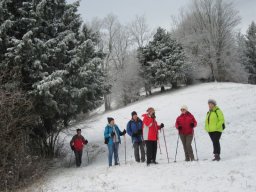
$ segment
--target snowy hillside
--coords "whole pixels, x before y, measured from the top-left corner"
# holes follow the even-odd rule
[[[237,192],[241,191],[246,192],[256,192],[256,129],[256,86],[230,83],[210,83],[186,88],[172,93],[168,93],[150,98],[121,109],[97,116],[75,127],[68,131],[66,139],[67,145],[76,128],[82,128],[82,134],[90,141],[89,150],[90,164],[87,165],[86,148],[84,151],[82,168],[76,168],[73,160],[71,168],[68,168],[69,160],[71,153],[63,164],[63,168],[58,169],[49,173],[42,182],[36,184],[29,190],[33,191],[54,192],[98,192],[104,191],[129,192],[133,191],[142,192],[172,191],[183,192],[201,192],[206,191],[211,192],[218,192],[228,191]],[[160,165],[153,165],[147,168],[145,164],[139,164],[134,162],[133,151],[130,138],[126,136],[128,163],[124,165],[124,141],[122,137],[122,144],[119,151],[121,166],[108,168],[107,157],[107,149],[103,142],[103,131],[106,124],[106,118],[110,116],[114,118],[121,129],[125,129],[127,123],[130,118],[130,113],[135,109],[141,116],[150,105],[156,109],[157,122],[165,124],[165,131],[170,161],[169,165],[167,162],[162,132],[160,133],[161,155],[158,149],[157,160]],[[174,128],[175,119],[180,113],[180,106],[184,104],[188,105],[189,109],[194,115],[198,122],[198,126],[196,129],[196,136],[199,158],[199,162],[184,162],[184,156],[182,147],[180,142],[177,159],[177,163],[173,163],[177,138],[177,132]],[[208,98],[215,98],[219,106],[223,111],[226,119],[226,128],[221,139],[222,153],[220,162],[212,162],[212,145],[209,137],[204,130],[204,122],[206,113],[208,109],[207,102]]]

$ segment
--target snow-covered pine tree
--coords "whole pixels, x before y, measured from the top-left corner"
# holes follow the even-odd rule
[[[21,1],[13,0],[2,0],[0,3],[0,75],[1,79],[0,80],[0,84],[1,88],[10,90],[19,89],[22,73],[21,75],[22,69],[21,71],[22,66],[17,64],[16,61],[19,57],[13,50],[19,43],[24,35],[36,24],[36,20],[34,19],[33,14],[30,10],[32,9],[32,5],[31,0],[19,0]]]
[[[184,71],[185,63],[185,55],[182,47],[176,40],[172,38],[171,34],[167,32],[162,28],[158,28],[156,34],[154,35],[153,40],[149,42],[149,44],[139,50],[139,55],[140,61],[142,65],[142,69],[143,75],[147,83],[151,83],[155,86],[161,86],[161,91],[165,90],[164,86],[170,84],[171,84],[173,88],[176,88],[179,81],[185,82],[185,69]]]
[[[22,25],[22,33],[14,39],[12,44],[10,44],[3,55],[7,69],[17,68],[19,76],[17,86],[28,93],[33,100],[34,107],[40,118],[38,124],[35,134],[40,136],[43,141],[45,155],[53,155],[54,151],[54,147],[59,132],[69,124],[70,120],[74,119],[76,115],[82,112],[87,112],[99,106],[102,101],[103,94],[107,92],[109,86],[104,84],[104,75],[101,67],[103,55],[101,51],[95,49],[97,42],[97,34],[93,34],[86,26],[81,27],[82,23],[81,19],[77,11],[79,3],[67,4],[65,0],[40,0],[36,1],[24,2],[19,6],[16,6],[13,12],[20,12],[28,16],[14,19],[13,23],[24,20],[29,23]],[[10,26],[9,31],[15,29],[14,25]],[[26,11],[22,11],[22,7],[26,8]]]
[[[245,52],[247,59],[246,63],[246,67],[249,73],[249,77],[248,82],[252,84],[256,84],[256,26],[255,22],[252,22],[247,32],[246,39],[246,48]]]

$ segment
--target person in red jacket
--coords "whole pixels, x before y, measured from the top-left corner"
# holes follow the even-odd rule
[[[194,161],[194,156],[192,146],[192,142],[194,133],[194,129],[197,125],[197,122],[192,114],[188,111],[188,107],[184,105],[184,106],[181,107],[181,115],[177,118],[176,123],[176,127],[179,131],[180,138],[183,144],[183,146],[185,154],[185,161]]]
[[[149,167],[150,163],[152,163],[157,164],[156,159],[157,149],[158,131],[165,126],[164,125],[162,122],[160,126],[158,125],[156,119],[155,121],[156,115],[155,117],[155,112],[154,108],[150,107],[151,108],[148,108],[147,112],[148,113],[143,115],[143,139],[145,140],[147,151],[147,164]]]
[[[73,136],[72,140],[70,142],[71,149],[74,151],[76,162],[76,166],[79,167],[81,166],[82,161],[82,157],[83,149],[84,145],[88,144],[88,141],[86,140],[85,139],[81,134],[81,129],[77,129],[77,134]]]

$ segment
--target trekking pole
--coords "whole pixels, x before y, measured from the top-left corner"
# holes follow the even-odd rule
[[[176,151],[175,158],[174,162],[176,162],[177,153],[179,141],[179,133],[178,136],[177,140]]]
[[[73,157],[73,152],[72,150],[70,159],[69,164],[69,169],[71,165],[72,155]]]
[[[165,145],[167,158],[168,159],[168,163],[169,163],[169,159],[167,147],[165,135],[164,128],[163,129],[163,133]]]
[[[89,151],[87,149],[87,154],[88,166],[89,164]]]
[[[194,141],[196,153],[197,159],[198,162],[199,160],[198,155],[196,142],[195,133],[194,134]]]
[[[158,138],[157,143],[158,141],[158,145],[160,152],[160,154],[162,154],[161,149],[160,142]]]
[[[126,138],[124,134],[124,140],[125,152],[125,165],[126,163]]]

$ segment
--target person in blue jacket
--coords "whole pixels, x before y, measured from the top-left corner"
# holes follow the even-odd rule
[[[145,162],[145,151],[144,144],[142,136],[142,128],[143,124],[142,120],[138,118],[137,114],[138,113],[134,111],[130,114],[132,115],[132,119],[128,122],[127,127],[127,134],[131,136],[134,149],[134,154],[136,163],[137,162]],[[140,156],[139,149],[141,153],[141,159]]]
[[[114,154],[114,157],[115,165],[119,165],[119,161],[118,152],[119,144],[121,144],[121,140],[120,136],[122,136],[126,134],[126,130],[124,129],[122,133],[119,128],[115,123],[114,119],[112,117],[108,117],[107,120],[108,120],[108,124],[105,128],[104,134],[105,142],[108,146],[108,152],[109,152],[108,156],[109,166],[112,166],[112,159]]]

